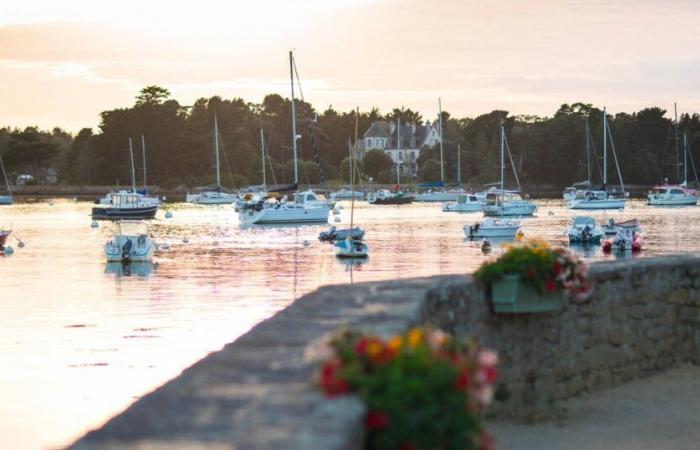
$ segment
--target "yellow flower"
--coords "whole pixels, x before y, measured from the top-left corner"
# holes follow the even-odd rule
[[[391,350],[398,350],[403,344],[403,340],[402,336],[396,336],[392,337],[387,343],[387,347]]]
[[[407,338],[408,345],[413,348],[417,347],[421,342],[423,337],[423,334],[421,329],[418,328],[414,328],[409,331]]]
[[[378,356],[382,351],[382,344],[376,340],[371,340],[367,345],[366,351],[367,355],[371,358],[374,358]]]

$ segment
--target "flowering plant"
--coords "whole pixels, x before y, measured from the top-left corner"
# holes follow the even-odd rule
[[[493,440],[483,429],[481,413],[493,397],[493,385],[496,375],[497,354],[482,349],[473,341],[458,341],[437,330],[415,328],[406,333],[386,340],[345,330],[330,341],[331,357],[321,365],[319,379],[320,388],[330,397],[350,392],[355,393],[365,402],[368,411],[365,418],[368,449],[405,450],[433,449],[454,450],[493,450]]]
[[[550,248],[545,242],[535,241],[525,245],[511,246],[495,261],[484,263],[474,274],[475,279],[485,284],[489,284],[502,279],[505,274],[518,275],[520,281],[525,284],[531,286],[539,292],[554,292],[559,290],[568,294],[571,299],[581,301],[587,299],[592,290],[592,284],[588,278],[588,266],[567,248]]]

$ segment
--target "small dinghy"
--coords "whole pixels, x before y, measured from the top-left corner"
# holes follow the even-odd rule
[[[643,236],[639,233],[630,229],[620,229],[615,236],[616,237],[605,240],[602,245],[602,249],[605,253],[616,252],[624,252],[629,251],[636,253],[642,250],[643,242]]]
[[[640,224],[639,220],[635,218],[620,222],[616,222],[612,217],[605,223],[601,224],[601,227],[606,235],[616,235],[619,230],[628,230],[636,232],[640,232]]]
[[[358,227],[348,228],[342,229],[338,229],[333,225],[329,230],[325,232],[321,232],[318,237],[319,240],[324,241],[328,241],[332,242],[346,239],[347,237],[351,237],[352,239],[361,240],[364,236],[365,232],[362,228]]]
[[[0,229],[0,255],[4,255],[5,254],[7,249],[10,249],[10,247],[6,247],[6,244],[12,231],[10,230],[4,230]],[[11,253],[11,250],[6,253]]]
[[[463,227],[466,237],[470,239],[476,239],[496,237],[505,238],[514,238],[520,226],[520,221],[516,220],[509,220],[490,218],[486,218],[481,222],[477,222],[473,225],[466,225]]]
[[[592,243],[599,244],[603,239],[605,234],[602,229],[603,228],[597,226],[593,217],[587,216],[575,216],[572,220],[567,232],[570,243]]]
[[[361,241],[357,240],[347,237],[346,239],[340,240],[335,243],[336,251],[336,256],[340,257],[353,258],[366,258],[368,255],[368,246]]]
[[[104,245],[104,249],[107,262],[119,262],[123,263],[140,262],[151,262],[155,246],[153,241],[148,235],[148,227],[144,222],[136,221],[120,221],[117,226],[117,230],[113,238]]]

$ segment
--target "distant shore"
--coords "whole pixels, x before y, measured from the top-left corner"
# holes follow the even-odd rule
[[[128,189],[128,186],[104,185],[33,185],[29,186],[12,186],[12,194],[20,199],[65,198],[77,198],[81,200],[93,200],[114,191]],[[150,193],[161,197],[166,197],[166,201],[184,201],[188,188],[184,186],[166,188],[154,185],[147,188]],[[561,198],[562,189],[551,186],[524,186],[522,191],[536,199],[554,199]],[[642,198],[651,189],[651,185],[630,185],[625,188],[632,198]],[[315,190],[331,192],[337,189],[337,186],[311,186]],[[402,184],[402,188],[412,191],[416,191],[416,184]],[[381,185],[373,184],[372,189],[393,187],[393,185]],[[364,190],[370,190],[367,185]]]

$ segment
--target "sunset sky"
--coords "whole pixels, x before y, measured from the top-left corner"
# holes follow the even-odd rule
[[[499,108],[518,114],[551,115],[561,103],[580,101],[608,107],[611,112],[636,110],[654,104],[671,110],[676,100],[680,111],[700,111],[700,1],[692,0],[449,1],[441,0],[272,0],[179,2],[123,0],[119,2],[28,0],[3,5],[0,25],[0,126],[60,126],[72,131],[99,125],[99,111],[131,105],[139,89],[148,84],[163,85],[184,105],[206,96],[240,97],[257,103],[270,91],[289,96],[287,50],[294,49],[306,99],[322,110],[331,105],[339,109],[406,106],[431,116],[437,112],[437,98],[441,96],[444,109],[458,116],[471,116]]]

